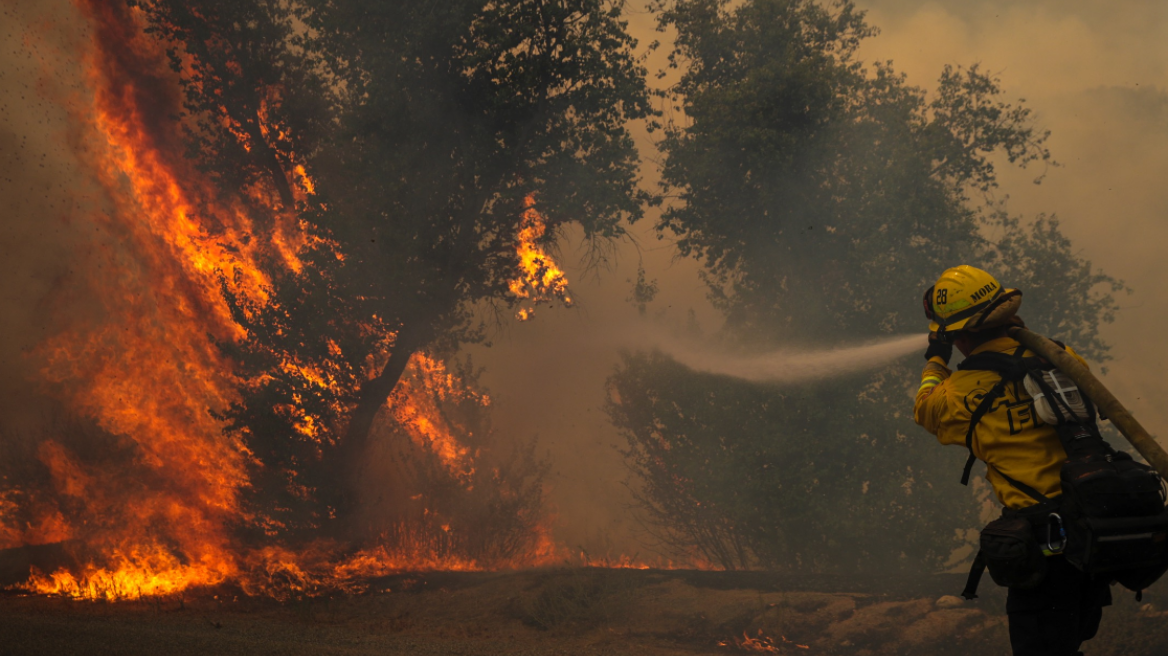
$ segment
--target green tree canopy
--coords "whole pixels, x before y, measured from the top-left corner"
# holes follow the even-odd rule
[[[733,328],[762,340],[825,342],[920,329],[919,295],[942,270],[959,263],[980,264],[1007,274],[1018,253],[1002,259],[1000,249],[1025,238],[1027,227],[984,212],[976,201],[997,185],[995,163],[1050,163],[1045,134],[1033,126],[1029,108],[1004,102],[998,82],[975,66],[963,70],[946,66],[933,94],[911,85],[886,62],[867,67],[855,59],[860,41],[875,32],[850,2],[820,3],[789,0],[756,0],[732,10],[719,0],[673,2],[660,14],[661,23],[678,30],[673,62],[683,70],[680,82],[669,92],[687,119],[665,131],[664,188],[681,201],[664,212],[658,230],[676,235],[683,253],[699,258],[706,266],[711,287]],[[1094,323],[1093,312],[1060,317],[1077,324]],[[1071,252],[1065,248],[1049,255],[1067,260]],[[990,223],[1007,232],[993,239]]]

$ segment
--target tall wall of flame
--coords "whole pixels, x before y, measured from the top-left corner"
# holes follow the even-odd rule
[[[60,441],[46,440],[38,455],[50,472],[65,516],[90,518],[84,524],[75,521],[58,537],[78,540],[103,557],[81,577],[63,573],[39,580],[40,589],[69,592],[78,586],[101,586],[146,594],[167,592],[193,584],[216,583],[234,574],[239,567],[231,553],[231,527],[241,520],[239,491],[246,483],[247,448],[226,436],[211,412],[225,408],[234,393],[230,366],[219,353],[215,343],[242,337],[220,294],[221,279],[236,281],[240,292],[262,300],[267,279],[257,264],[264,239],[254,239],[254,224],[241,205],[226,203],[183,155],[180,127],[172,118],[182,112],[181,94],[158,43],[143,35],[137,16],[124,3],[83,0],[77,4],[92,23],[92,43],[85,57],[87,92],[73,115],[75,149],[102,190],[99,210],[82,217],[116,237],[100,245],[105,265],[86,283],[104,311],[99,321],[71,326],[42,345],[45,377],[70,409],[126,442],[123,461],[90,468]]]

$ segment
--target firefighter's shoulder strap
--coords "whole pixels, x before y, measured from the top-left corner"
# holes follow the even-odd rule
[[[984,415],[992,409],[995,402],[1002,395],[1007,383],[1021,381],[1028,371],[1027,365],[1022,355],[1026,347],[1020,345],[1012,355],[994,352],[975,354],[968,357],[958,366],[958,370],[989,370],[1000,374],[1000,380],[985,394],[977,407],[972,413],[966,435],[966,446],[969,452],[961,480],[962,485],[968,485],[972,469],[977,459],[973,449],[973,436],[976,427]]]
[[[997,398],[1001,396],[1008,383],[1021,381],[1036,363],[1023,356],[1025,348],[1021,345],[1010,355],[995,352],[976,354],[967,358],[958,366],[958,370],[987,370],[997,372],[1001,378],[986,394],[972,414],[966,438],[966,445],[969,452],[961,483],[967,485],[973,465],[976,461],[972,446],[974,429],[984,415],[989,412]],[[965,588],[961,594],[965,599],[970,600],[977,598],[977,590],[986,567],[985,555],[979,550],[970,569]],[[999,475],[1011,485],[1037,501],[1035,508],[1050,509],[1055,502],[1032,487],[1005,474],[995,468]]]

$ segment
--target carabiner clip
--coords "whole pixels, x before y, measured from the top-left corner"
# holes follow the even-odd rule
[[[1061,553],[1064,549],[1067,542],[1065,528],[1061,516],[1056,513],[1050,513],[1048,517],[1046,550],[1053,554]],[[1053,526],[1057,524],[1058,528],[1058,543],[1055,547],[1054,538],[1052,534]]]

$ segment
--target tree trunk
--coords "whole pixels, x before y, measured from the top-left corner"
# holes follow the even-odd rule
[[[430,327],[428,322],[421,321],[408,324],[400,329],[392,349],[391,355],[380,373],[374,378],[363,384],[359,393],[357,405],[350,416],[349,424],[345,437],[345,451],[360,452],[368,441],[368,436],[377,413],[402,376],[411,356],[428,342]]]
[[[333,484],[338,504],[335,509],[337,522],[333,524],[334,535],[346,539],[360,538],[361,527],[356,525],[358,521],[356,512],[360,503],[362,472],[370,440],[370,434],[375,418],[402,376],[412,355],[426,345],[432,337],[432,323],[426,319],[409,323],[400,328],[389,358],[378,375],[362,385],[358,395],[357,403],[350,415],[348,427],[339,446],[331,469],[335,478]]]
[[[264,138],[260,126],[260,118],[257,110],[254,115],[254,120],[244,122],[248,135],[255,146],[260,163],[266,168],[270,175],[285,209],[289,211],[295,211],[295,200],[287,174],[283,169],[274,150]]]

